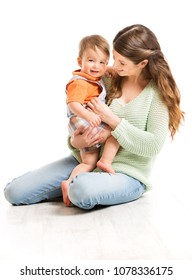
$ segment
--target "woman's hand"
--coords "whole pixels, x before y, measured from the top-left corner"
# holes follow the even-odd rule
[[[113,129],[115,129],[115,128],[120,122],[121,121],[120,118],[115,115],[108,106],[104,103],[98,98],[94,97],[87,105],[89,106],[90,110],[99,115],[102,121],[106,123]]]
[[[97,128],[94,128],[90,126],[86,128],[84,126],[80,126],[80,127],[76,129],[73,136],[70,141],[71,145],[76,148],[81,149],[85,148],[86,147],[90,147],[102,142],[103,140],[102,133],[102,129],[98,132]],[[97,130],[97,134],[96,132]]]

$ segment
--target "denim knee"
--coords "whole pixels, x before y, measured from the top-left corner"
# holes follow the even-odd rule
[[[32,201],[30,204],[30,201],[33,196],[31,189],[30,178],[29,180],[28,176],[30,173],[31,172],[27,172],[27,173],[19,177],[14,179],[6,185],[5,189],[4,190],[4,195],[8,202],[12,204],[13,205],[21,205],[32,204]]]
[[[87,186],[86,180],[82,173],[75,178],[74,178],[69,187],[68,191],[68,195],[71,202],[78,207],[84,209],[88,210],[93,208],[95,206],[95,202],[94,204],[90,191],[89,193],[90,186]]]
[[[12,204],[14,205],[18,205],[21,204],[20,195],[19,197],[19,192],[17,190],[17,186],[15,186],[15,182],[13,181],[9,183],[5,186],[4,191],[4,195],[7,201]]]

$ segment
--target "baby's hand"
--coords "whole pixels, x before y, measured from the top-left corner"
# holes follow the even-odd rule
[[[107,78],[109,78],[113,77],[117,74],[113,67],[109,66],[108,66],[106,71],[105,74]]]
[[[100,125],[101,121],[101,120],[100,116],[96,114],[93,112],[88,112],[87,115],[86,119],[89,124],[94,127],[98,127]]]

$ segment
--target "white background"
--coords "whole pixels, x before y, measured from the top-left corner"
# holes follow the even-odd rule
[[[182,95],[182,108],[186,113],[186,121],[172,143],[168,142],[166,147],[159,157],[159,166],[163,172],[153,172],[154,180],[170,180],[170,182],[190,182],[189,176],[190,172],[191,150],[191,119],[191,94],[192,90],[191,81],[191,55],[192,45],[190,40],[192,23],[189,5],[190,1],[178,1],[130,0],[106,1],[100,0],[94,1],[82,0],[67,1],[52,0],[15,1],[5,0],[0,2],[0,134],[0,186],[2,191],[5,184],[14,177],[18,176],[27,171],[63,157],[69,153],[66,144],[66,135],[65,86],[73,70],[77,68],[76,58],[77,58],[79,41],[83,36],[96,33],[104,36],[111,44],[114,37],[118,31],[128,25],[139,23],[146,25],[157,35],[163,52],[167,58]]]

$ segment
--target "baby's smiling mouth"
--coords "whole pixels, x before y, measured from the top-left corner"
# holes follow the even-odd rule
[[[91,73],[98,74],[99,72],[100,71],[94,70],[90,70]]]

